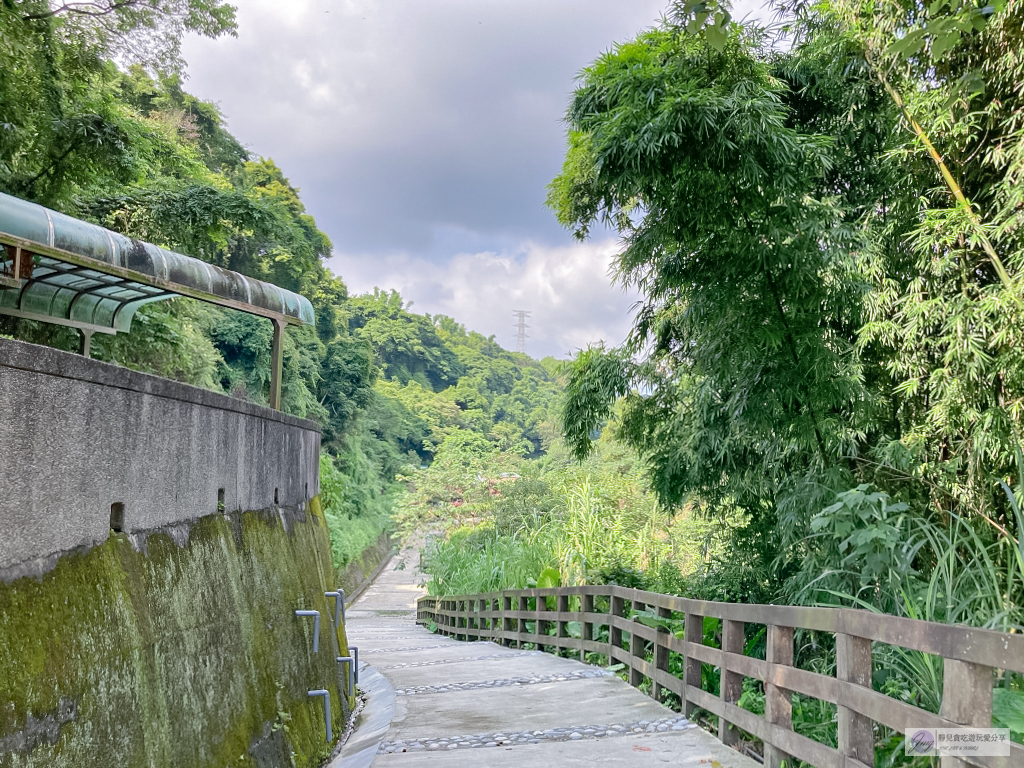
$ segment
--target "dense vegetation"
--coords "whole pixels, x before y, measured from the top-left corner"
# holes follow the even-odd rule
[[[734,543],[761,596],[804,602],[864,602],[886,611],[925,612],[931,618],[1011,629],[1024,626],[1024,575],[1018,506],[1023,362],[1020,356],[1021,283],[1020,128],[1020,8],[1009,5],[986,20],[963,8],[938,5],[911,22],[852,4],[792,8],[791,49],[773,49],[767,30],[709,21],[684,4],[660,27],[604,55],[584,73],[569,110],[570,145],[564,171],[552,184],[550,201],[562,221],[582,238],[598,220],[612,224],[623,238],[618,277],[641,288],[646,300],[622,349],[591,348],[573,362],[563,426],[575,456],[589,454],[592,432],[613,418],[616,434],[647,461],[652,486],[666,507],[699,498],[712,515],[740,512],[748,519]],[[983,600],[946,596],[926,606],[924,586],[950,548],[959,549],[965,575],[975,558],[991,557],[999,572]],[[949,41],[926,25],[925,48],[879,47],[879,34],[901,42],[914,28],[965,12],[974,26]],[[920,139],[923,124],[946,162],[940,175]]]
[[[0,7],[0,190],[298,292],[312,300],[317,316],[316,327],[292,328],[286,336],[283,387],[284,410],[319,422],[323,428],[323,494],[338,566],[344,565],[390,526],[396,475],[430,462],[441,444],[455,433],[471,435],[483,445],[514,443],[527,455],[541,453],[543,423],[554,423],[548,408],[557,389],[550,367],[501,349],[495,341],[468,331],[450,318],[413,314],[395,293],[350,297],[343,282],[322,265],[333,247],[303,205],[298,192],[272,160],[251,154],[227,129],[218,108],[183,91],[180,39],[187,30],[214,36],[235,33],[234,8],[218,0],[107,1],[58,6],[41,0],[11,0]],[[94,339],[92,356],[265,404],[269,393],[271,325],[267,320],[183,299],[147,306],[136,315],[131,333]],[[76,330],[0,316],[0,333],[69,350],[78,349]]]

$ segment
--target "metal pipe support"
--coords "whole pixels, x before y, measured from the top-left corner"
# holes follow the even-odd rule
[[[345,610],[345,595],[344,590],[324,592],[325,597],[330,598],[334,598],[334,628],[336,629],[340,626],[340,622],[344,620]]]
[[[317,654],[319,647],[320,621],[320,612],[315,610],[296,610],[294,614],[298,617],[314,617],[314,627],[313,648],[313,652]]]
[[[336,660],[339,663],[348,663],[347,688],[347,695],[350,696],[354,695],[355,687],[355,676],[354,678],[355,660],[350,656],[346,656],[342,657],[337,657]]]
[[[309,697],[318,696],[323,697],[324,704],[326,739],[327,742],[333,742],[333,738],[331,721],[330,700],[329,690],[321,689],[307,691]]]

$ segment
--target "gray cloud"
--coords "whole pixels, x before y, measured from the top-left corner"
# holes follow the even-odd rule
[[[486,236],[568,242],[544,204],[545,185],[559,171],[564,147],[563,117],[576,73],[615,41],[627,39],[657,20],[664,0],[587,0],[487,2],[481,0],[299,1],[240,0],[238,40],[190,41],[187,48],[193,92],[220,103],[237,135],[257,153],[274,157],[301,189],[308,206],[340,250],[370,254],[402,251],[448,258],[437,230],[451,228]]]
[[[600,339],[615,345],[623,341],[630,327],[631,307],[639,297],[636,292],[611,285],[610,269],[618,245],[612,240],[601,242],[552,247],[527,242],[512,252],[459,253],[441,264],[403,254],[374,259],[340,256],[332,260],[354,289],[365,292],[378,285],[396,289],[413,304],[414,311],[449,315],[486,335],[493,335],[505,348],[515,348],[512,310],[525,309],[532,311],[527,352],[534,356],[566,357]]]
[[[536,326],[530,353],[562,355],[593,340],[620,341],[629,325],[629,307],[635,299],[612,286],[606,272],[615,244],[575,246],[544,206],[545,186],[560,169],[564,150],[563,116],[578,72],[602,52],[655,24],[668,0],[235,0],[239,8],[239,38],[224,40],[189,39],[185,47],[193,94],[219,103],[234,134],[256,153],[274,158],[301,192],[308,209],[336,246],[331,265],[357,292],[375,287],[398,288],[422,311],[442,312],[511,346],[510,313],[513,308],[534,309]]]

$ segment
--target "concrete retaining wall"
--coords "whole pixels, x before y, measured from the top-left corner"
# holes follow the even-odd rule
[[[0,581],[50,570],[60,553],[104,542],[110,534],[112,504],[123,505],[123,531],[130,534],[162,528],[215,513],[298,506],[318,494],[320,429],[313,423],[201,389],[40,346],[0,338]]]
[[[322,699],[306,695],[312,689],[328,690],[334,734],[340,733],[352,706],[336,656],[348,654],[344,625],[335,630],[326,593],[337,588],[326,524],[318,497],[320,432],[315,424],[207,391],[43,347],[0,339],[0,768],[75,768],[82,766],[193,768],[316,768],[329,754]],[[313,653],[313,621],[294,615],[297,608],[320,611],[319,652]]]

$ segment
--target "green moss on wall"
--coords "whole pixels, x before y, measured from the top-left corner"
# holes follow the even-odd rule
[[[316,498],[305,512],[283,519],[274,511],[209,516],[192,524],[182,547],[166,532],[147,536],[138,552],[126,535],[114,535],[88,552],[64,556],[43,579],[23,578],[0,588],[0,766],[14,768],[97,765],[181,768],[236,766],[319,765],[327,755],[321,699],[306,696],[310,688],[330,690],[335,733],[340,733],[351,702],[342,702],[343,682],[334,657],[347,653],[343,627],[335,634],[324,592],[335,587],[325,522]],[[295,609],[321,610],[320,653],[312,654],[312,620],[294,617]]]

